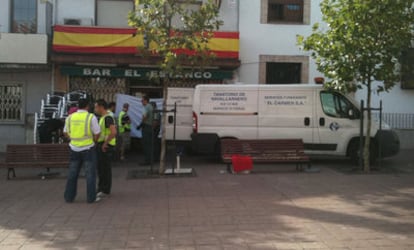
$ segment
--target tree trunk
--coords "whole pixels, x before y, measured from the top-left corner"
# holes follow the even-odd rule
[[[162,126],[161,130],[162,132],[160,156],[159,175],[163,175],[165,171],[166,157],[167,146],[166,135],[166,129],[168,120],[167,105],[168,91],[168,87],[170,82],[170,80],[168,76],[162,79],[163,91],[163,105]],[[172,15],[167,15],[168,11],[168,6],[167,8],[168,1],[164,2],[164,11],[165,21],[167,25],[168,29],[167,28],[168,32],[171,31],[172,23]],[[167,48],[171,48],[171,38],[170,38],[166,40],[166,46]],[[166,62],[165,56],[164,58],[164,62]],[[161,69],[163,69],[162,66]]]
[[[367,112],[367,125],[365,139],[364,152],[363,157],[364,155],[364,172],[369,173],[370,171],[370,145],[371,125],[372,121],[371,116],[371,81],[372,80],[368,79],[367,88],[367,102],[366,106]]]
[[[168,90],[169,80],[167,76],[163,81],[163,103],[162,107],[163,111],[162,116],[162,125],[161,132],[162,130],[161,147],[160,156],[159,175],[163,175],[165,171],[166,155],[167,146],[166,139],[166,127],[168,120],[167,106],[167,102]]]

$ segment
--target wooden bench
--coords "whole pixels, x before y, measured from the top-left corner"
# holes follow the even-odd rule
[[[281,139],[259,140],[249,140],[227,139],[221,139],[221,156],[224,163],[227,163],[229,171],[231,170],[232,158],[233,155],[251,156],[253,163],[296,163],[296,169],[302,171],[303,169],[303,164],[307,164],[308,168],[310,168],[310,158],[304,152],[304,142],[300,139]]]
[[[19,145],[7,145],[6,150],[5,158],[5,162],[0,164],[0,168],[7,168],[7,179],[9,180],[12,173],[14,178],[16,177],[15,168],[46,168],[49,173],[49,168],[67,168],[69,164],[70,149],[68,144],[23,144]]]

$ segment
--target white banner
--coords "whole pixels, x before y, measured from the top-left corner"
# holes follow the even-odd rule
[[[142,116],[144,108],[141,102],[142,98],[139,98],[134,96],[119,94],[117,94],[116,103],[116,116],[117,118],[122,110],[124,102],[129,104],[129,109],[128,114],[131,120],[131,137],[137,138],[141,138],[142,137],[141,130],[137,130],[136,127],[140,124],[142,120]],[[149,100],[152,102],[156,102],[158,111],[162,109],[163,99],[153,99]]]

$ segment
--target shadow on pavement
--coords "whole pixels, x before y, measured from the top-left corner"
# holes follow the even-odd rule
[[[392,167],[403,171],[396,174],[362,174],[348,175],[336,170],[341,167],[349,167],[349,161],[344,160],[322,159],[314,160],[313,165],[322,169],[318,174],[297,173],[293,164],[272,166],[257,166],[265,170],[278,168],[271,174],[234,175],[223,173],[224,165],[205,157],[187,156],[182,158],[183,167],[196,168],[197,178],[167,178],[126,180],[127,172],[138,168],[139,156],[130,156],[127,161],[116,164],[113,169],[113,193],[107,198],[96,204],[85,204],[85,179],[79,179],[77,201],[71,205],[63,202],[64,179],[58,178],[44,180],[24,178],[33,175],[33,170],[18,170],[24,181],[19,178],[12,181],[5,181],[5,172],[0,173],[0,249],[124,249],[128,248],[151,249],[294,249],[317,248],[322,249],[345,248],[378,249],[388,247],[395,249],[408,249],[414,245],[412,234],[414,230],[414,187],[412,171],[414,161],[412,152],[404,151],[397,157],[384,160],[382,167]]]

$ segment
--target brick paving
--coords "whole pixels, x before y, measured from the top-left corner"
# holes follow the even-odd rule
[[[384,162],[384,166],[396,164],[407,171],[399,173],[375,174],[345,174],[334,170],[332,166],[348,164],[344,161],[317,161],[314,165],[320,168],[322,172],[314,174],[296,173],[291,165],[272,167],[260,165],[261,170],[277,169],[277,171],[246,175],[233,175],[221,173],[225,166],[202,158],[183,159],[183,166],[195,168],[198,177],[176,178],[140,179],[126,180],[128,170],[134,169],[136,159],[114,167],[113,194],[99,203],[86,205],[85,179],[80,179],[77,200],[74,204],[67,204],[63,201],[64,177],[58,177],[42,180],[36,176],[37,170],[17,170],[18,179],[6,181],[4,168],[0,173],[0,249],[169,249],[173,250],[256,249],[414,249],[414,172],[412,172],[414,159],[412,152],[405,152],[403,159],[398,158]]]

